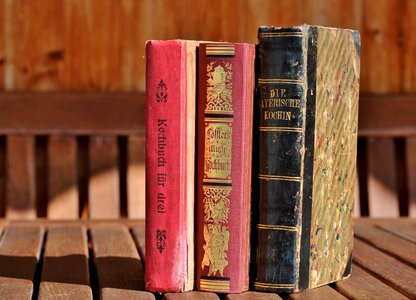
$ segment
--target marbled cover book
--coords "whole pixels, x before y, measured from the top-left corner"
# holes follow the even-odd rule
[[[345,278],[350,275],[353,241],[353,212],[357,141],[360,52],[359,33],[356,31],[305,25],[291,28],[259,27],[257,111],[258,143],[256,160],[259,166],[256,170],[258,195],[254,197],[259,203],[258,219],[256,223],[258,239],[257,273],[254,285],[257,290],[264,291],[291,292],[309,289]]]

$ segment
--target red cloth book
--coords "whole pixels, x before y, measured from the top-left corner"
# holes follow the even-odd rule
[[[174,292],[192,290],[194,279],[194,183],[195,155],[196,55],[196,48],[199,42],[178,40],[166,41],[153,41],[147,41],[146,48],[146,237],[145,278],[147,290],[157,292]]]
[[[247,44],[210,44],[200,44],[199,51],[198,107],[197,201],[196,256],[196,285],[199,290],[218,292],[236,293],[248,290],[250,218],[251,169],[252,147],[252,131],[255,45]]]

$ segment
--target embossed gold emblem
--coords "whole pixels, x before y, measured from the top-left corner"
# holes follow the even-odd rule
[[[230,201],[229,199],[231,191],[231,188],[207,187],[203,187],[204,195],[204,221],[208,222],[221,223],[228,223],[228,218],[230,206]]]
[[[204,219],[205,223],[204,228],[204,233],[205,245],[203,246],[204,254],[201,266],[203,269],[205,266],[209,266],[208,276],[218,274],[223,277],[224,268],[228,265],[227,255],[229,236],[228,221],[230,206],[230,199],[231,187],[203,187],[204,195]]]
[[[215,65],[213,61],[207,64],[207,105],[204,113],[226,113],[233,114],[232,107],[232,63],[223,63],[224,67],[221,65]]]

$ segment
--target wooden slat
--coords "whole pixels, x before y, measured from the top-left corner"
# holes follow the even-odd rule
[[[340,281],[336,283],[335,289],[346,297],[350,299],[408,299],[398,292],[382,282],[363,270],[357,265],[353,265],[352,272],[350,278]]]
[[[88,248],[86,231],[85,227],[75,225],[73,226],[52,226],[54,225],[48,227],[48,232],[44,255],[41,280],[43,282],[59,282],[64,283],[89,286],[90,281],[89,277],[88,258]]]
[[[416,39],[412,38],[412,32],[415,32],[416,28],[416,1],[412,0],[405,0],[402,9],[403,13],[402,24],[402,32],[403,52],[402,56],[403,64],[403,77],[402,84],[403,82],[402,92],[407,93],[416,93]],[[409,182],[409,191],[410,197],[409,201],[410,207],[409,215],[414,218],[416,218],[416,156],[413,154],[416,153],[416,138],[407,139],[407,152]]]
[[[245,36],[241,41],[252,43],[257,43],[257,28],[262,25],[287,26],[291,26],[301,24],[305,22],[302,14],[304,1],[300,0],[281,0],[279,1],[243,1],[238,6],[243,8],[242,13],[243,17],[239,27],[246,28]],[[197,32],[200,30],[202,36],[204,33],[205,22],[196,15],[192,16],[197,19],[203,25],[193,27],[190,30]],[[214,22],[212,22],[211,28],[219,30],[220,32],[227,29],[233,31],[231,28],[224,28],[221,30],[217,29]],[[201,6],[196,2],[190,2],[203,11],[206,7]],[[209,39],[213,39],[217,36],[215,35],[204,36]],[[285,12],[276,14],[276,11]],[[208,5],[212,2],[207,1]]]
[[[145,19],[143,7],[146,4],[133,0],[129,0],[121,2],[120,17],[120,30],[124,33],[120,36],[119,47],[121,52],[120,71],[121,75],[119,79],[120,81],[121,89],[127,91],[140,90],[144,91],[144,76],[145,72],[143,59],[137,59],[144,56],[145,47],[143,45],[144,34],[147,30],[143,24],[149,24],[143,19]]]
[[[93,219],[114,219],[120,217],[120,188],[118,162],[118,151],[116,138],[112,137],[94,137],[90,137],[89,154],[90,169],[89,190],[89,216]]]
[[[64,1],[56,1],[49,4],[47,0],[33,1],[20,1],[5,2],[3,15],[5,19],[2,30],[5,34],[5,64],[4,89],[9,92],[28,90],[33,91],[57,90],[59,88],[62,71],[64,37],[63,32],[65,21],[63,17],[64,7]],[[9,163],[8,174],[9,178],[8,199],[9,208],[7,218],[32,218],[36,216],[45,217],[47,196],[45,197],[47,177],[39,171],[44,170],[42,163],[35,165],[35,157],[42,158],[43,152],[36,151],[36,157],[32,137],[20,137],[20,142],[12,141],[9,145],[13,143],[13,154],[9,153]],[[4,121],[14,119],[11,123],[22,125],[31,119],[30,111],[37,110],[31,104],[29,99],[19,98],[17,106],[0,100],[0,106],[7,110],[0,113]],[[8,97],[9,93],[3,93],[0,98]],[[36,24],[36,26],[27,26],[27,24]],[[10,130],[10,134],[17,133]],[[32,146],[33,150],[29,150]]]
[[[220,299],[216,294],[212,293],[205,292],[191,291],[192,292],[176,293],[168,293],[164,294],[164,299],[167,300],[218,300]]]
[[[407,223],[409,224],[403,223],[399,224],[394,222],[392,219],[390,222],[383,222],[382,224],[376,225],[380,228],[396,235],[411,242],[416,243],[416,225]]]
[[[394,94],[389,95],[360,95],[359,118],[359,136],[368,137],[395,137],[406,136],[404,137],[416,136],[416,95]]]
[[[165,30],[157,31],[157,35],[163,39],[169,39],[179,35],[185,34],[188,38],[197,37],[202,40],[219,40],[233,42],[241,41],[255,41],[255,37],[256,31],[253,31],[253,35],[249,36],[249,40],[244,39],[246,27],[244,23],[243,7],[245,3],[241,2],[242,5],[233,5],[238,2],[228,1],[214,1],[204,0],[199,2],[191,1],[178,1],[175,6],[170,8],[175,10],[182,6],[185,10],[183,14],[177,14],[170,16],[169,9],[159,9],[155,16],[156,17],[150,26],[155,26],[157,18],[169,19],[162,25]],[[232,9],[234,15],[231,19],[227,13]],[[199,18],[203,13],[205,18]],[[206,14],[207,11],[216,12]],[[252,10],[259,10],[257,7]],[[236,30],[231,30],[232,27]]]
[[[128,151],[128,157],[129,161],[127,173],[128,202],[128,217],[134,219],[144,219],[145,215],[145,140],[144,136],[129,136]]]
[[[375,218],[386,217],[392,218],[399,216],[399,209],[396,188],[395,167],[395,162],[394,139],[367,138],[367,142],[368,180],[369,199],[370,211],[370,216]]]
[[[145,257],[145,223],[144,221],[140,221],[140,223],[136,225],[133,226],[132,229],[133,236],[136,242],[139,253],[143,261]]]
[[[65,2],[66,22],[67,20],[66,36],[67,42],[65,56],[65,87],[70,89],[87,90],[116,91],[120,90],[127,91],[144,90],[145,75],[144,66],[144,43],[146,39],[151,38],[149,23],[145,20],[152,20],[154,15],[146,15],[144,8],[150,4],[134,0],[118,1],[91,1],[76,0]],[[150,33],[148,37],[143,36]]]
[[[65,88],[69,90],[75,89],[87,91],[92,89],[96,84],[97,79],[89,73],[89,68],[91,62],[93,64],[97,62],[91,60],[92,53],[88,46],[93,43],[91,37],[89,40],[85,33],[88,32],[90,37],[94,34],[88,26],[88,18],[89,14],[87,8],[86,9],[87,2],[78,0],[76,1],[66,1],[65,14],[65,18],[68,25],[65,32],[66,40],[64,67],[66,71],[64,82]]]
[[[398,217],[392,218],[388,217],[382,218],[366,217],[362,217],[364,218],[359,218],[355,219],[355,224],[361,225],[362,224],[377,226],[389,224],[393,223],[399,226],[403,225],[404,226],[416,226],[416,219],[407,217]]]
[[[71,300],[75,299],[80,300],[92,300],[92,294],[91,289],[88,285],[70,284],[59,282],[41,282],[40,286],[40,290],[38,300]]]
[[[75,137],[57,136],[50,136],[48,146],[48,168],[49,180],[48,185],[49,189],[48,194],[48,219],[76,219],[80,216],[78,214],[79,207],[78,194],[79,194],[77,182],[77,143]]]
[[[279,294],[258,292],[257,292],[250,291],[239,294],[228,294],[225,299],[228,300],[276,300],[283,299],[278,295]]]
[[[416,219],[416,155],[413,154],[416,153],[416,137],[406,139],[407,147],[407,169],[409,189],[409,216]]]
[[[33,284],[31,280],[23,279],[19,279],[7,277],[0,277],[0,298],[10,300],[28,300],[32,299],[33,288]]]
[[[402,75],[402,67],[401,63],[402,49],[399,38],[400,38],[401,23],[402,17],[400,13],[402,6],[401,1],[379,0],[375,6],[373,0],[362,0],[362,6],[363,14],[361,44],[363,45],[361,49],[361,78],[360,89],[365,92],[380,93],[391,93],[400,92]]]
[[[34,138],[25,136],[8,136],[7,141],[7,192],[6,217],[10,219],[24,218],[25,219],[32,219],[36,217],[35,202],[35,161]]]
[[[101,290],[101,300],[116,300],[114,299],[121,300],[155,300],[155,297],[152,293],[143,291],[132,290],[120,289],[108,288],[104,288],[102,289]]]
[[[8,93],[0,95],[0,134],[8,134],[65,135],[97,135],[101,134],[108,135],[120,135],[143,134],[144,130],[144,94],[140,93]]]
[[[362,16],[362,0],[351,0],[347,2],[342,0],[333,0],[329,6],[327,2],[311,0],[304,0],[302,9],[300,10],[303,14],[303,21],[307,24],[318,24],[324,26],[343,28],[349,28],[357,30],[361,30]]]
[[[0,246],[0,276],[24,279],[33,280],[35,272],[40,256],[41,248],[43,240],[44,230],[37,226],[28,227],[26,226],[11,226],[6,227]]]
[[[416,48],[416,40],[413,35],[416,30],[416,2],[413,0],[405,0],[402,9],[403,14],[402,21],[402,28],[401,28],[403,47],[402,55],[403,63],[403,84],[402,88],[403,92],[408,93],[416,93],[416,54],[415,56]]]
[[[5,66],[6,58],[5,60],[6,54],[6,49],[5,40],[6,42],[5,35],[5,30],[0,30],[0,89],[4,91],[5,82],[4,77],[5,79]],[[5,17],[6,17],[4,13],[0,15],[0,24],[4,26],[5,22],[4,23]],[[0,11],[4,12],[5,6],[5,5],[4,1],[0,1]]]
[[[369,225],[357,224],[354,229],[354,234],[362,240],[363,240],[375,247],[408,263],[416,267],[416,244],[412,243],[394,235]]]
[[[56,226],[58,225],[63,226],[67,226],[82,225],[88,228],[92,226],[101,225],[122,225],[128,228],[131,228],[135,226],[144,226],[144,220],[119,219],[105,220],[77,219],[79,220],[60,220],[38,219],[33,220],[7,220],[5,226],[11,224],[9,225],[28,226],[34,226],[34,225],[43,227]]]
[[[354,239],[354,262],[362,267],[390,286],[406,296],[412,298],[416,297],[416,285],[414,284],[416,276],[416,269],[409,266],[357,239]]]
[[[5,16],[6,58],[7,62],[6,69],[6,90],[53,90],[59,88],[64,57],[63,49],[64,43],[64,31],[65,19],[63,18],[64,6],[64,1],[59,1],[49,2],[48,0],[30,1],[15,1],[5,2]],[[29,24],[36,24],[36,26],[26,26]],[[21,102],[24,106],[25,101]]]
[[[329,286],[323,286],[315,289],[308,290],[304,292],[290,294],[288,299],[296,300],[300,299],[305,300],[325,300],[348,299]]]
[[[100,290],[107,287],[136,290],[144,290],[144,273],[142,264],[133,240],[126,227],[119,225],[106,225],[104,224],[91,226],[91,234],[95,265],[97,270],[99,284]]]
[[[104,2],[100,0],[91,0],[87,3],[84,1],[79,1],[84,3],[83,8],[84,17],[86,22],[82,24],[81,30],[87,30],[94,38],[92,43],[85,38],[87,42],[84,48],[80,49],[88,55],[89,61],[87,62],[89,66],[85,75],[91,81],[87,83],[89,89],[94,88],[100,90],[119,90],[121,75],[120,69],[121,51],[119,44],[122,38],[120,30],[121,16],[121,1],[110,1]],[[95,50],[100,48],[100,52]]]

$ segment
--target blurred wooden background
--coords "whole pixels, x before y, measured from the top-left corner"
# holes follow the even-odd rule
[[[74,91],[78,92],[99,91],[144,91],[145,81],[144,45],[147,39],[186,39],[219,40],[235,42],[256,42],[257,27],[261,25],[292,26],[305,23],[356,29],[360,31],[362,44],[361,93],[381,94],[416,93],[416,0],[267,0],[204,0],[200,1],[180,0],[171,1],[153,0],[146,1],[124,0],[0,0],[0,88],[4,91]],[[35,141],[33,137],[16,135],[7,139],[7,202],[16,204],[7,210],[8,217],[34,218],[33,207],[27,207],[24,203],[33,203],[34,195],[33,170],[27,162],[34,159],[33,149]],[[396,178],[392,170],[393,158],[393,145],[390,140],[378,139],[369,142],[370,194],[370,212],[372,216],[398,216],[397,196],[393,192]],[[77,204],[74,200],[73,175],[68,167],[74,156],[75,137],[64,137],[51,140],[49,147],[54,158],[50,172],[58,172],[51,179],[60,177],[59,182],[50,182],[50,192],[51,203],[47,215],[52,218],[77,217]],[[95,154],[91,164],[91,172],[96,175],[90,180],[90,207],[100,206],[109,208],[106,218],[119,217],[110,212],[114,204],[102,194],[93,194],[105,187],[107,194],[111,194],[116,184],[115,154],[116,140],[110,137],[98,137],[90,141],[90,150]],[[144,200],[143,161],[144,141],[142,137],[132,137],[129,144],[130,161],[129,172],[129,217],[144,217]],[[416,217],[416,139],[409,139],[407,145],[411,207],[410,214]],[[0,179],[4,180],[5,175],[0,173]]]

